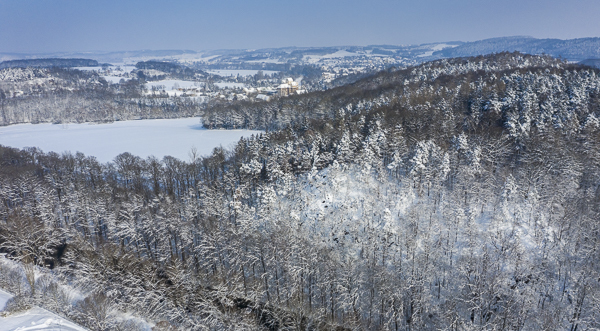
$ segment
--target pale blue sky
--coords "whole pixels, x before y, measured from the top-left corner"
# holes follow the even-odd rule
[[[387,44],[417,44],[442,41],[472,41],[486,38],[517,35],[527,35],[539,38],[556,38],[565,39],[600,36],[600,0],[555,1],[503,0],[373,0],[367,1],[345,0],[266,0],[164,1],[146,0],[142,1],[114,0],[87,1],[77,0],[0,0],[0,52],[106,51],[152,49],[179,49],[202,50],[228,48],[261,48],[291,46],[321,46]]]

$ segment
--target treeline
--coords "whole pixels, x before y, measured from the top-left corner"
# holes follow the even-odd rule
[[[51,268],[66,283],[84,292],[88,307],[101,307],[105,315],[82,314],[82,303],[67,307],[62,313],[96,330],[119,327],[116,311],[124,311],[161,325],[185,329],[420,330],[506,330],[594,329],[600,327],[599,222],[600,136],[591,119],[598,116],[595,72],[547,58],[505,54],[496,56],[431,63],[412,70],[415,82],[386,72],[330,94],[342,96],[350,90],[365,97],[362,106],[339,108],[330,116],[307,111],[283,128],[240,141],[231,152],[217,148],[210,156],[185,162],[170,157],[142,159],[127,153],[119,155],[111,164],[101,164],[89,156],[0,148],[0,248],[10,258]],[[42,292],[35,282],[24,286],[19,300],[52,303],[52,292]],[[508,90],[500,100],[516,109],[468,99],[471,91],[479,89],[482,96]],[[377,91],[395,91],[419,82],[422,89],[408,89],[392,103]],[[573,108],[544,115],[551,107],[530,101],[544,99],[551,105],[562,105],[567,98]],[[288,98],[298,113],[306,107],[301,98]],[[548,77],[555,77],[552,93],[546,90]],[[441,95],[453,101],[444,106]]]
[[[200,78],[204,78],[208,76],[206,72],[177,64],[177,63],[154,61],[144,61],[136,63],[136,68],[139,69],[136,73],[139,78],[145,80],[160,80],[165,79],[168,77],[173,79],[192,80]],[[154,70],[162,72],[149,75],[147,70]]]
[[[100,64],[95,60],[86,59],[66,58],[68,59],[60,58],[47,58],[45,59],[34,59],[12,60],[0,62],[0,69],[9,68],[26,68],[30,67],[39,68],[47,68],[58,67],[62,68],[75,67],[96,67]]]

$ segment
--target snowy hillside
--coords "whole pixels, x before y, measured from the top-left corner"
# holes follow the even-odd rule
[[[597,69],[550,57],[507,52],[470,58],[442,59],[411,67],[391,69],[358,79],[349,85],[261,102],[216,102],[203,109],[205,125],[220,128],[242,127],[265,130],[262,134],[240,139],[231,150],[215,149],[209,155],[186,160],[147,158],[122,153],[109,165],[83,154],[60,154],[0,146],[0,248],[20,269],[0,267],[0,286],[20,295],[21,303],[35,302],[94,330],[114,329],[147,330],[149,326],[197,330],[591,330],[600,329],[600,234],[600,75]],[[325,61],[348,59],[338,50],[311,51]],[[131,109],[149,109],[143,103],[151,99],[138,99]],[[381,45],[380,53],[394,50]],[[80,297],[69,297],[75,288]]]

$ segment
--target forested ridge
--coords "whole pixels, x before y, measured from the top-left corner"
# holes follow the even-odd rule
[[[54,67],[55,68],[12,68],[0,69],[0,125],[7,125],[25,123],[63,123],[108,122],[123,120],[158,118],[175,118],[196,116],[201,113],[202,105],[198,102],[184,98],[171,99],[163,97],[148,97],[144,95],[144,79],[133,78],[116,84],[110,84],[96,72]]]
[[[267,133],[240,141],[232,151],[216,149],[210,157],[194,157],[188,162],[169,157],[143,159],[124,152],[111,163],[101,164],[92,157],[0,147],[0,250],[24,267],[0,266],[0,286],[20,294],[10,305],[14,311],[28,304],[42,305],[95,330],[141,328],[135,320],[122,318],[124,312],[155,324],[157,329],[270,330],[581,330],[600,328],[600,224],[598,220],[600,165],[599,105],[600,81],[597,69],[574,65],[548,57],[504,53],[481,57],[435,61],[403,70],[390,70],[340,88],[258,104],[243,103],[206,108],[206,126],[264,128]],[[66,284],[81,291],[83,298],[72,303],[61,286]],[[31,264],[50,276],[31,278]]]
[[[494,38],[464,43],[454,48],[447,48],[443,50],[434,52],[433,56],[455,57],[474,56],[482,54],[487,54],[505,51],[517,51],[530,54],[543,54],[579,61],[587,59],[600,57],[599,47],[600,43],[600,38],[581,38],[565,40],[555,39],[538,39],[530,37],[520,36],[506,37]]]
[[[6,61],[0,62],[0,69],[7,68],[26,68],[35,67],[40,68],[65,67],[100,66],[97,60],[70,58],[65,59],[61,58],[48,58],[44,59],[35,59],[13,60]]]

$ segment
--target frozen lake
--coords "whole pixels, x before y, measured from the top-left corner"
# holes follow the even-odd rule
[[[19,148],[28,147],[37,147],[46,152],[53,151],[59,153],[67,151],[74,153],[79,151],[87,155],[95,156],[100,162],[108,162],[113,160],[116,155],[127,152],[144,158],[153,155],[161,159],[167,154],[185,161],[189,161],[192,148],[196,149],[199,155],[209,155],[215,147],[221,146],[228,148],[238,141],[242,137],[247,137],[262,131],[242,130],[207,130],[202,127],[199,117],[195,118],[123,121],[107,124],[22,124],[0,127],[0,145]]]

